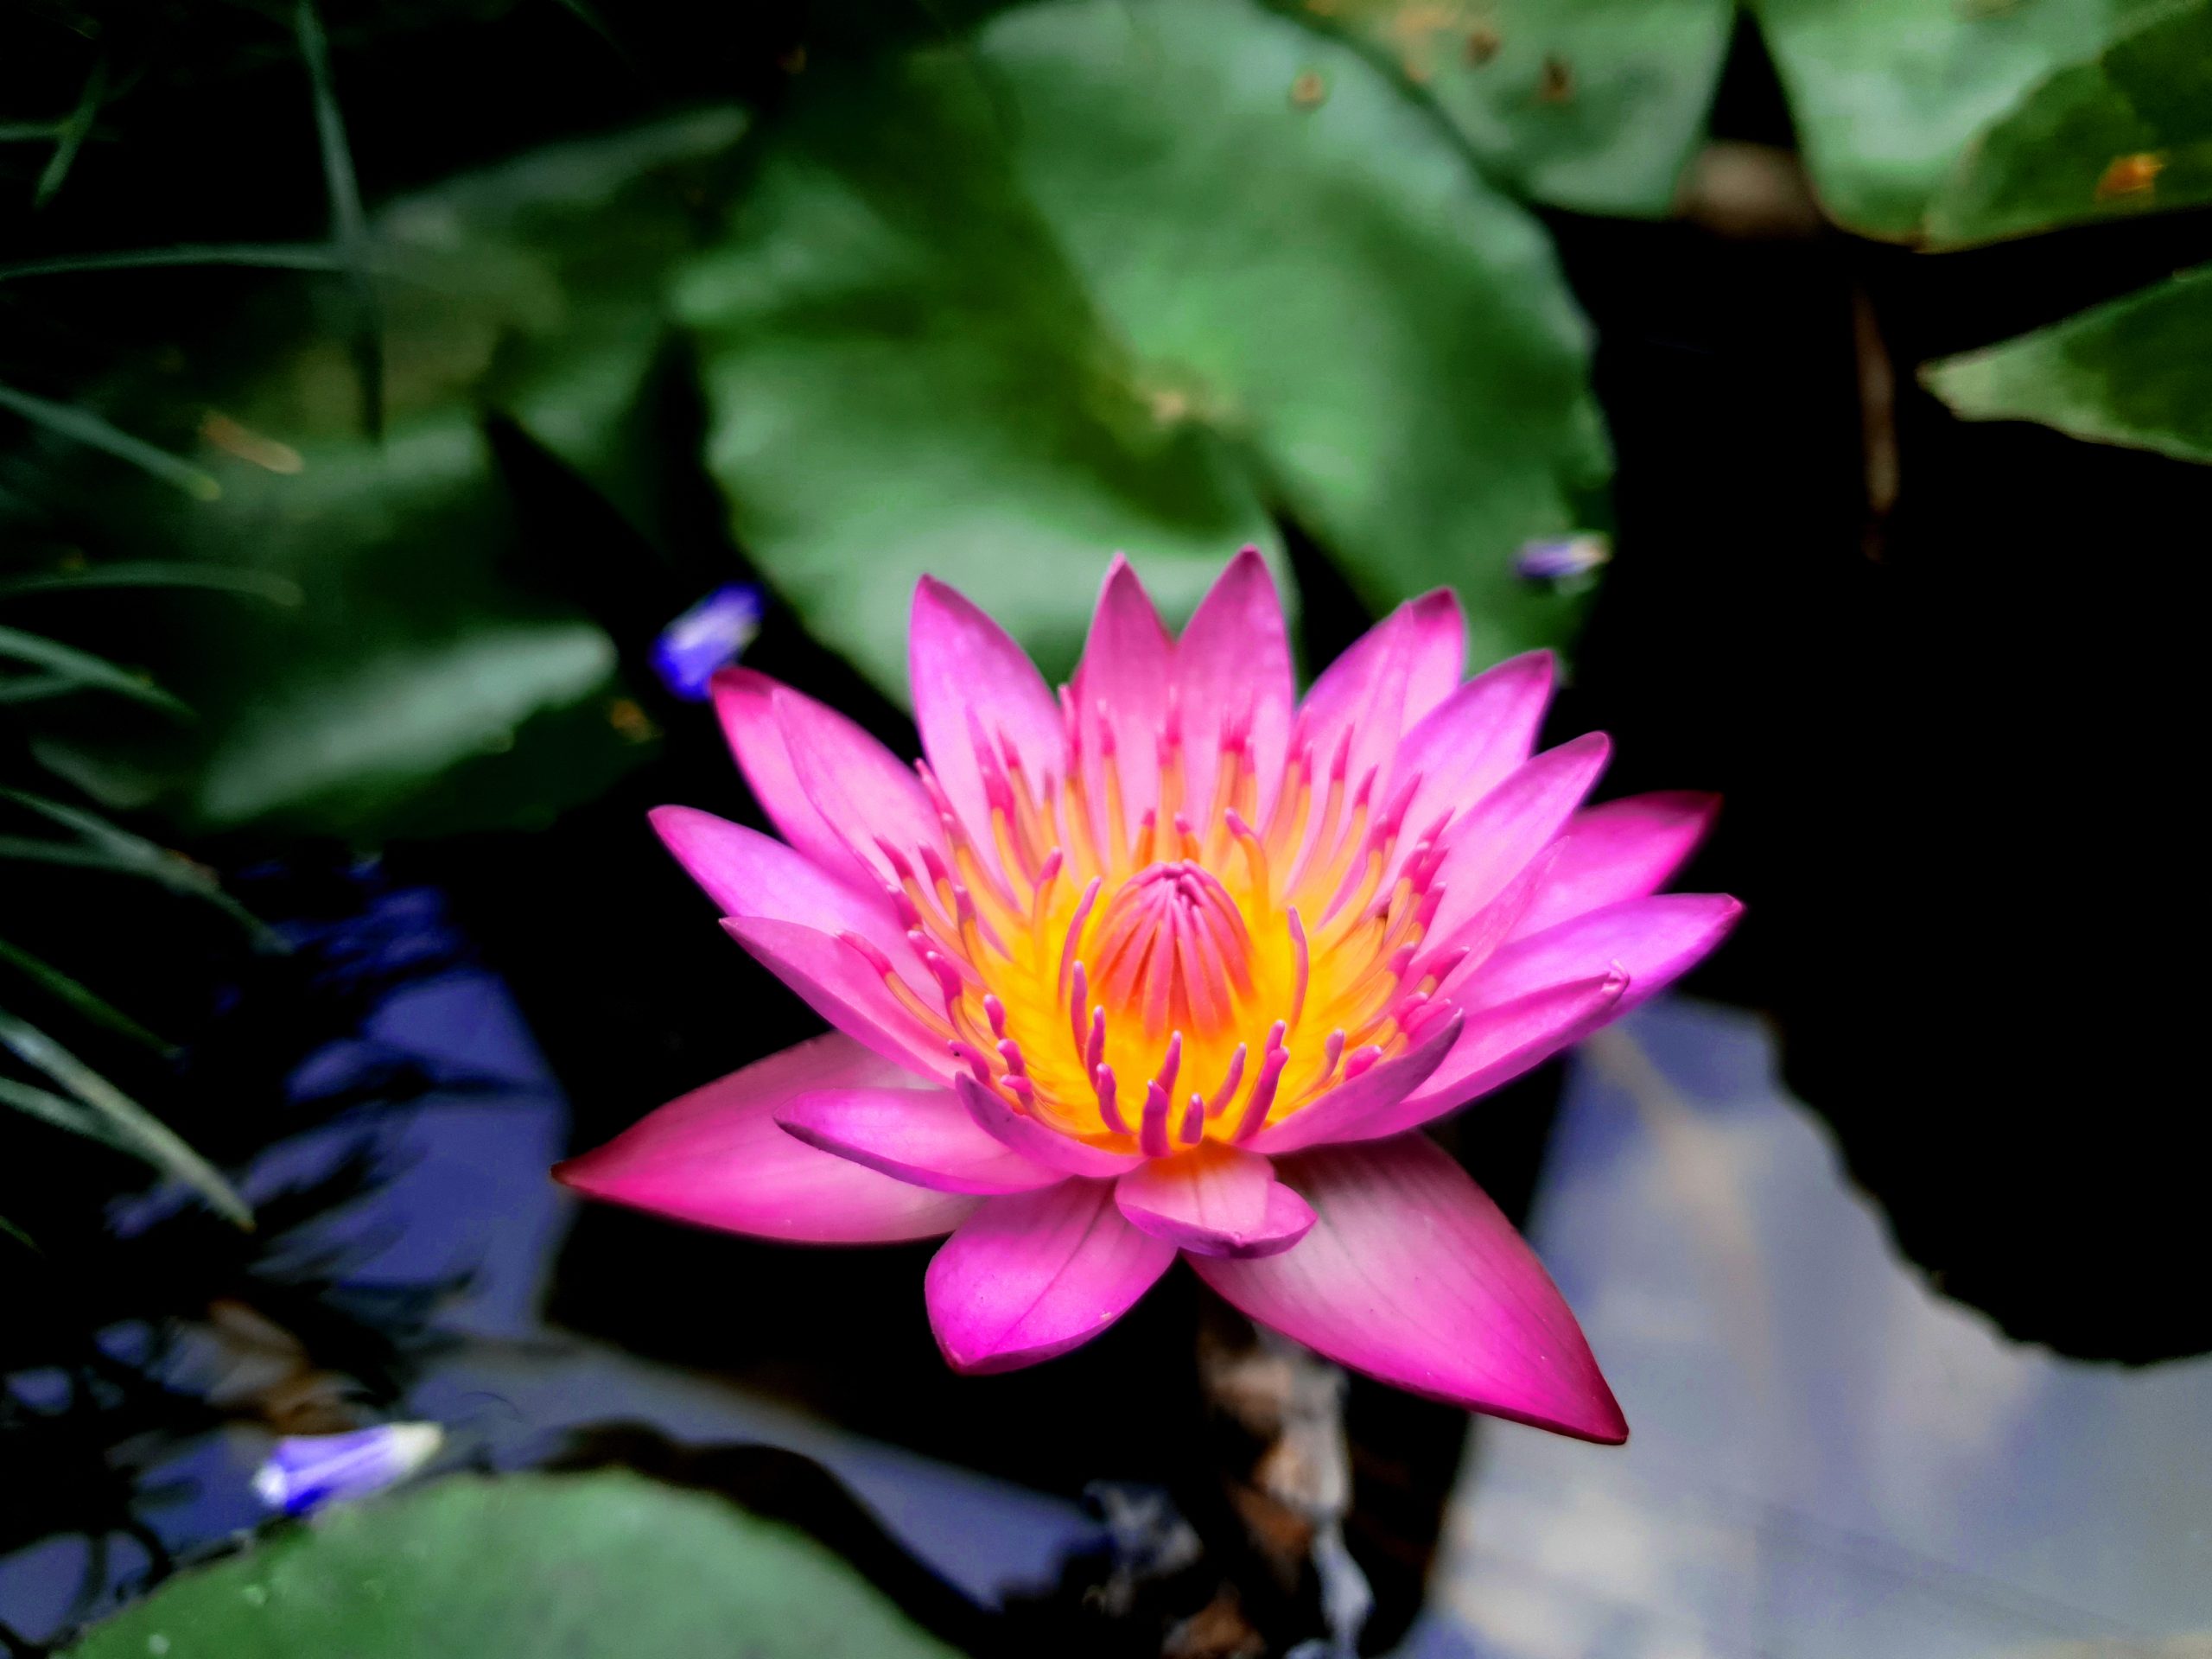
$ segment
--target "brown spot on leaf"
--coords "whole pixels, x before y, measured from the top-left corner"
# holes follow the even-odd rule
[[[2094,188],[2095,200],[2102,201],[2151,192],[2165,163],[2163,156],[2151,152],[2141,152],[2116,157],[2103,172]]]
[[[1497,29],[1486,24],[1478,24],[1469,30],[1465,44],[1465,56],[1470,64],[1478,67],[1487,64],[1496,57],[1502,46],[1502,39]]]
[[[1289,91],[1290,102],[1297,108],[1308,110],[1319,107],[1325,99],[1327,93],[1326,82],[1319,72],[1309,69],[1300,73],[1294,79]]]
[[[1538,101],[1549,104],[1564,104],[1571,99],[1574,90],[1572,67],[1565,60],[1551,54],[1545,59],[1536,92]]]

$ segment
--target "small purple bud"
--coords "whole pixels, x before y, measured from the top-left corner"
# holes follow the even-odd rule
[[[281,1437],[252,1478],[253,1489],[267,1507],[291,1516],[307,1515],[330,1503],[369,1497],[416,1473],[435,1455],[444,1441],[443,1429],[433,1422],[400,1422],[343,1433]]]
[[[1556,539],[1535,540],[1523,543],[1513,562],[1516,575],[1529,582],[1567,582],[1589,576],[1611,560],[1611,551],[1608,539],[1600,534],[1587,533]]]
[[[669,624],[657,640],[652,655],[654,667],[670,692],[686,701],[701,702],[709,698],[710,680],[716,671],[733,664],[758,633],[763,611],[761,590],[753,584],[727,584],[714,591]]]

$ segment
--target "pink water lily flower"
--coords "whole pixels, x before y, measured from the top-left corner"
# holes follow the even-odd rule
[[[725,928],[836,1028],[680,1098],[556,1173],[580,1191],[702,1224],[789,1242],[866,1243],[950,1235],[925,1274],[928,1316],[948,1362],[963,1372],[1001,1371],[1057,1356],[1098,1335],[1182,1256],[1235,1306],[1338,1362],[1417,1393],[1597,1441],[1624,1439],[1626,1424],[1565,1301],[1497,1207],[1419,1128],[1516,1076],[1658,991],[1713,948],[1739,912],[1725,895],[1655,895],[1710,823],[1711,798],[1664,793],[1582,808],[1607,755],[1597,734],[1532,754],[1554,672],[1547,653],[1516,658],[1463,683],[1464,621],[1448,592],[1409,602],[1356,643],[1298,702],[1284,620],[1266,563],[1249,549],[1233,561],[1176,639],[1122,560],[1107,575],[1081,666],[1058,697],[1008,636],[956,591],[925,577],[913,599],[909,668],[925,763],[910,767],[833,710],[753,671],[726,671],[713,689],[728,740],[780,841],[683,806],[654,814],[658,832],[722,912]]]

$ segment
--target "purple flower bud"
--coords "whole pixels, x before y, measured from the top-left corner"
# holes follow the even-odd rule
[[[443,1429],[433,1422],[402,1422],[346,1433],[281,1438],[252,1478],[253,1489],[268,1507],[290,1516],[306,1515],[334,1501],[344,1501],[372,1495],[416,1473],[435,1456],[444,1441]]]
[[[1607,537],[1592,532],[1562,538],[1529,541],[1522,545],[1514,561],[1516,574],[1529,582],[1565,582],[1590,575],[1611,560],[1611,551]]]
[[[684,701],[706,701],[715,672],[734,663],[758,632],[763,609],[760,590],[754,584],[729,584],[714,591],[669,624],[657,640],[652,655],[655,669],[670,691]]]

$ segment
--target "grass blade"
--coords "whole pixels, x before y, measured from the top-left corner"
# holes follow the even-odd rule
[[[0,1011],[0,1042],[25,1063],[48,1076],[105,1121],[133,1153],[198,1191],[217,1211],[245,1230],[253,1227],[252,1211],[226,1178],[166,1125],[37,1028],[3,1011]]]
[[[0,837],[0,857],[106,870],[153,880],[170,890],[208,902],[240,924],[262,949],[282,951],[286,948],[283,938],[223,890],[210,871],[176,853],[80,808],[11,787],[0,786],[0,800],[7,800],[72,831],[80,838],[76,843],[37,841],[19,837]]]
[[[189,588],[232,593],[263,599],[289,608],[303,602],[302,589],[290,578],[241,567],[209,565],[177,562],[130,562],[94,566],[82,569],[30,575],[0,581],[0,601],[29,594],[128,588]]]
[[[341,256],[324,245],[206,245],[185,244],[162,248],[67,256],[0,266],[0,281],[49,275],[155,268],[232,265],[252,268],[329,271],[346,268]]]
[[[5,939],[0,938],[0,963],[4,963],[61,1004],[90,1020],[160,1053],[173,1052],[175,1046],[151,1032],[77,980]]]
[[[130,1145],[104,1119],[84,1105],[47,1090],[0,1076],[0,1105],[9,1106],[48,1125],[137,1155],[137,1148]]]
[[[318,138],[332,216],[333,242],[343,264],[354,302],[355,324],[350,346],[361,390],[365,425],[372,438],[381,438],[384,423],[384,356],[381,312],[371,270],[369,233],[340,110],[336,99],[326,35],[312,0],[298,0],[295,19],[300,50],[310,79]]]
[[[214,500],[222,492],[214,476],[181,459],[130,435],[84,409],[41,398],[0,385],[0,406],[72,439],[102,450],[131,464],[202,500]]]
[[[63,124],[52,156],[40,177],[35,188],[34,208],[43,208],[62,186],[92,124],[105,95],[107,73],[106,60],[103,57],[96,61],[86,82],[78,105]]]
[[[119,664],[41,635],[0,626],[0,658],[23,663],[75,680],[81,690],[109,691],[178,717],[189,718],[190,709],[175,696],[135,676]]]

